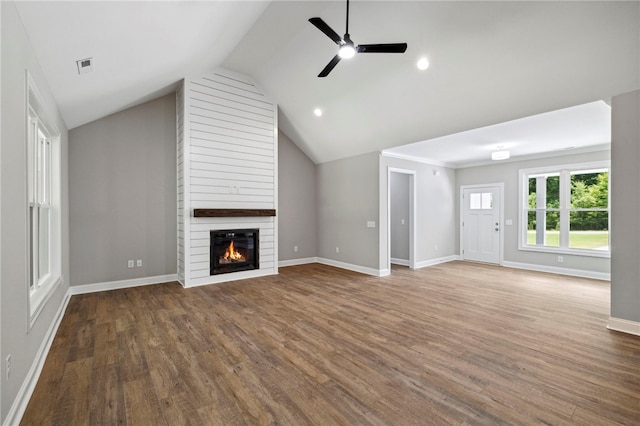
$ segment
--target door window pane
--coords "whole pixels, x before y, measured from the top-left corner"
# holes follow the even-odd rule
[[[470,193],[470,210],[481,210],[492,209],[493,205],[493,195],[492,191],[487,193]]]

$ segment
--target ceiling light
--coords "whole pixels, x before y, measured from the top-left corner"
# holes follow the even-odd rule
[[[313,112],[314,112],[314,114],[318,117],[322,116],[323,113],[321,109],[319,108],[315,108]]]
[[[339,57],[343,59],[347,59],[351,58],[355,55],[356,51],[353,45],[348,43],[340,47],[338,53]]]
[[[510,152],[506,150],[502,150],[504,151],[495,151],[491,153],[491,159],[496,161],[501,160],[505,160],[510,158]]]
[[[419,59],[417,63],[417,66],[419,70],[426,70],[429,66],[429,62],[427,58],[423,57],[424,58]]]

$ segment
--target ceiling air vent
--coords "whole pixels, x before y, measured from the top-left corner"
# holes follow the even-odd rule
[[[76,61],[79,75],[80,74],[84,74],[92,71],[93,67],[93,63],[92,58],[87,58],[80,60]]]

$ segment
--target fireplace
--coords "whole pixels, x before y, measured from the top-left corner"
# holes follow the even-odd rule
[[[216,275],[241,271],[259,269],[259,229],[238,229],[236,230],[210,230],[210,275]]]

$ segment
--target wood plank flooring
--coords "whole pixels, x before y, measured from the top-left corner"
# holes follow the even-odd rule
[[[606,330],[609,309],[609,283],[463,262],[453,262],[415,271],[395,267],[390,277],[376,278],[317,264],[280,268],[280,275],[189,289],[170,283],[72,297],[23,420],[24,425],[425,425],[475,425],[518,424],[589,425],[640,424],[640,337]]]

